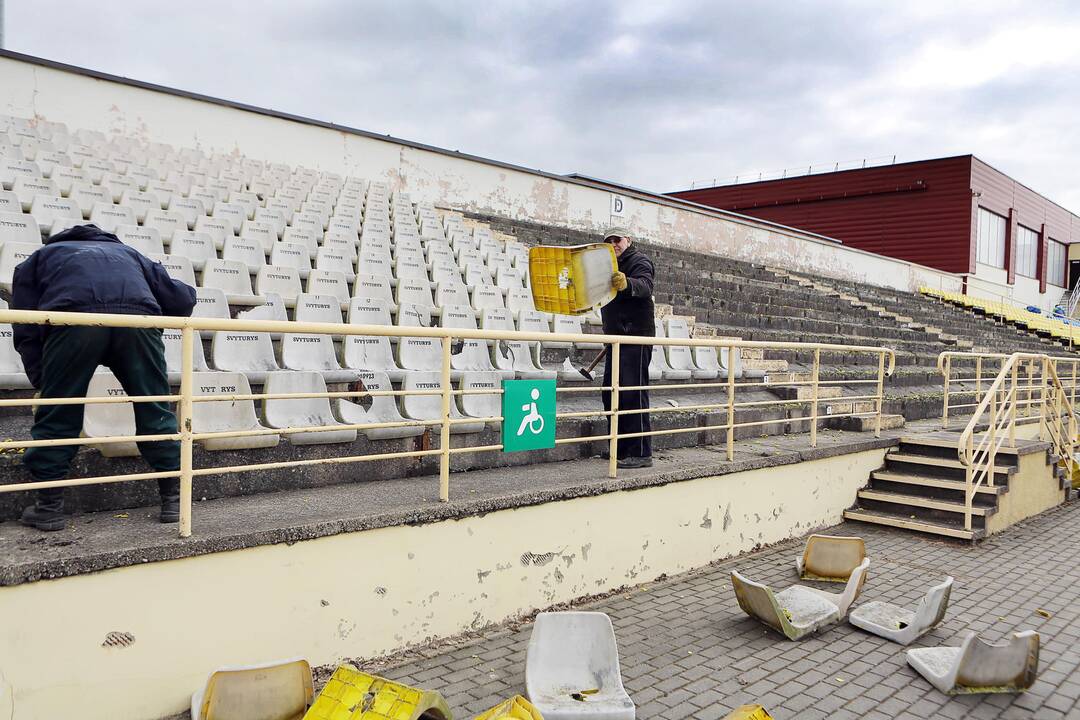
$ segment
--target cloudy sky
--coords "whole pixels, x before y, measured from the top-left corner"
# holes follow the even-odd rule
[[[900,161],[971,152],[1077,213],[1080,204],[1080,3],[983,0],[764,2],[622,0],[618,2],[365,2],[342,0],[159,3],[146,0],[0,0],[6,7],[6,46],[10,49],[129,77],[379,132],[558,173],[576,172],[658,191],[688,188],[695,181],[895,155]]]

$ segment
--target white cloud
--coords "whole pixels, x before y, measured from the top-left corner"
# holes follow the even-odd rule
[[[82,66],[558,172],[578,172],[663,191],[686,187],[695,179],[896,154],[901,161],[972,152],[1075,211],[1080,211],[1080,188],[1072,171],[1080,162],[1080,135],[1073,127],[1080,112],[1080,7],[1066,0],[1036,4],[1002,0],[917,0],[899,5],[846,0],[791,0],[781,3],[629,0],[582,3],[565,0],[469,3],[440,0],[388,3],[325,0],[248,3],[190,0],[182,5],[128,0],[6,0],[9,48]]]

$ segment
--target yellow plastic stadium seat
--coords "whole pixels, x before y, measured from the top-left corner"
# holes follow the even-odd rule
[[[772,716],[761,705],[752,704],[740,706],[732,711],[732,712],[725,716],[724,720],[772,720]]]
[[[205,685],[193,694],[191,704],[191,720],[232,720],[238,718],[249,718],[255,720],[296,720],[302,717],[314,695],[312,675],[308,661],[299,658],[256,665],[219,668],[210,675]]]
[[[543,720],[541,713],[526,699],[520,695],[516,695],[475,717],[474,720]]]
[[[341,665],[335,671],[306,714],[303,720],[452,720],[453,716],[445,701],[439,693],[410,687],[376,676],[361,672],[348,665]]]
[[[614,299],[615,293],[611,286],[611,277],[617,270],[616,256],[610,244],[592,244],[568,247],[540,246],[529,248],[529,272],[534,304],[538,311],[567,315],[584,315]]]

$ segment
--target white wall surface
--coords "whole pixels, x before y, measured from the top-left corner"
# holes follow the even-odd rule
[[[648,241],[811,273],[912,291],[924,284],[959,292],[959,276],[845,247],[801,232],[688,205],[679,201],[618,190],[626,205],[620,217],[612,218],[612,192],[607,188],[363,135],[344,130],[279,117],[84,74],[11,57],[0,57],[0,112],[64,122],[72,129],[84,128],[217,152],[237,152],[251,157],[387,181],[394,187],[404,186],[414,198],[460,209],[596,232],[615,220]]]
[[[1007,272],[1003,269],[979,263],[976,267],[976,274],[968,277],[968,295],[1000,301],[1007,301],[1024,306],[1035,305],[1046,311],[1052,311],[1065,289],[1048,283],[1046,293],[1039,293],[1039,280],[1016,274],[1013,285],[1007,285]]]

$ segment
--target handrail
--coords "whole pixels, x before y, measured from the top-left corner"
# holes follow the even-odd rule
[[[1038,408],[1041,438],[1050,440],[1070,475],[1075,467],[1073,455],[1078,439],[1078,425],[1073,402],[1057,371],[1057,361],[1065,360],[1074,366],[1072,394],[1076,391],[1075,358],[1058,358],[1038,353],[1014,353],[1006,357],[995,353],[966,353],[980,361],[984,357],[1005,360],[990,385],[985,391],[958,439],[957,455],[965,470],[965,530],[972,530],[973,499],[983,483],[993,487],[997,455],[1007,441],[1014,445],[1017,409],[1023,403],[1031,413],[1033,406]],[[941,353],[938,364],[949,383],[952,357],[961,353]],[[1026,363],[1032,364],[1026,386],[1018,384],[1019,367]],[[986,429],[976,443],[976,434],[985,421]],[[1021,390],[1027,391],[1027,403],[1020,400]],[[1042,372],[1037,372],[1034,366],[1037,362]]]
[[[1074,285],[1067,302],[1067,309],[1066,316],[1072,318],[1078,303],[1080,303],[1080,281]]]
[[[503,389],[455,389],[451,382],[453,341],[458,340],[588,343],[609,344],[613,361],[610,383],[601,387],[556,387],[556,393],[611,392],[611,409],[586,412],[555,412],[555,420],[592,416],[608,417],[610,428],[600,435],[557,437],[556,445],[600,441],[609,445],[608,476],[615,478],[620,438],[719,432],[726,434],[727,458],[733,461],[735,430],[779,423],[809,423],[810,447],[816,447],[820,405],[819,370],[822,353],[867,353],[877,361],[873,379],[854,382],[874,382],[876,392],[837,397],[834,402],[852,402],[851,412],[832,413],[830,417],[865,416],[876,418],[875,435],[880,437],[885,378],[895,371],[895,352],[892,348],[841,344],[752,341],[718,338],[672,338],[430,327],[212,318],[190,318],[41,311],[0,310],[0,323],[48,325],[175,329],[181,330],[180,389],[167,395],[90,398],[0,398],[0,407],[42,404],[177,402],[177,432],[168,434],[37,440],[4,440],[0,450],[59,445],[86,446],[157,440],[175,440],[180,442],[180,467],[177,471],[107,475],[0,485],[0,493],[159,478],[180,478],[180,537],[191,535],[192,479],[208,475],[403,458],[439,457],[439,499],[449,501],[449,478],[452,455],[503,450],[502,444],[451,447],[451,427],[464,422],[502,422],[501,410],[488,417],[453,418],[453,396],[472,394],[501,395]],[[194,349],[202,330],[244,332],[404,338],[435,338],[441,341],[441,379],[438,389],[364,390],[288,393],[248,392],[195,395]],[[744,348],[814,353],[811,380],[795,383],[810,386],[811,399],[736,402],[736,391],[765,387],[769,382],[735,382],[735,372],[715,382],[690,382],[678,387],[715,392],[720,398],[682,408],[690,411],[726,408],[727,422],[717,425],[663,428],[641,432],[619,432],[619,418],[632,416],[643,411],[618,407],[619,395],[644,386],[620,384],[618,356],[625,345],[708,347],[735,353]],[[398,421],[325,424],[298,427],[208,431],[193,425],[195,403],[283,398],[349,399],[379,396],[402,397],[412,395],[441,395],[441,410],[436,417]],[[420,450],[303,458],[241,465],[194,467],[193,446],[195,441],[275,434],[316,433],[337,430],[365,430],[416,426],[437,435],[438,447]],[[737,408],[770,406],[784,409],[782,419],[736,420]],[[810,410],[801,415],[790,415],[786,409],[799,404]],[[859,409],[855,401],[872,402],[873,411]]]

